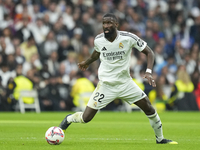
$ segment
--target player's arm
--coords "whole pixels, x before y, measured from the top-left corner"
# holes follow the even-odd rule
[[[87,60],[83,61],[80,63],[78,63],[78,67],[83,71],[84,71],[88,68],[90,64],[98,59],[99,59],[100,53],[95,50],[94,50],[92,54]]]
[[[153,66],[155,57],[154,59],[154,53],[151,48],[147,45],[142,52],[143,53],[147,56],[147,69],[145,73],[144,78],[146,78],[148,80],[149,84],[153,86],[154,87],[156,87],[156,84],[152,76],[152,70]]]

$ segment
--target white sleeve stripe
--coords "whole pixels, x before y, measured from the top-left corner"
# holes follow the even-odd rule
[[[134,35],[127,33],[122,33],[121,31],[120,35],[124,36],[128,36],[133,38],[133,39],[137,41],[137,39]]]
[[[104,34],[102,33],[98,35],[94,38],[97,39],[103,37]]]

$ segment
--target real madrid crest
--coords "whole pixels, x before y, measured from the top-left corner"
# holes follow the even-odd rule
[[[122,43],[119,43],[119,48],[122,48],[120,49],[124,48],[124,45]]]

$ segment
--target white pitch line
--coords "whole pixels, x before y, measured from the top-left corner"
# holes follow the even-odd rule
[[[0,123],[11,123],[16,124],[14,123],[18,124],[18,123],[22,124],[20,123],[27,124],[25,123],[30,124],[30,123],[33,124],[39,124],[43,123],[41,124],[46,123],[57,123],[60,121],[39,121],[33,120],[35,121],[31,120],[0,120]]]

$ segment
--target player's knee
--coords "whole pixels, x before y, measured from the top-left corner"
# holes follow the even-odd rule
[[[87,123],[91,121],[93,119],[89,117],[84,117],[82,118],[85,124],[86,123]]]
[[[155,113],[155,110],[152,105],[148,105],[148,107],[146,107],[146,109],[144,111],[146,115],[151,115]]]

